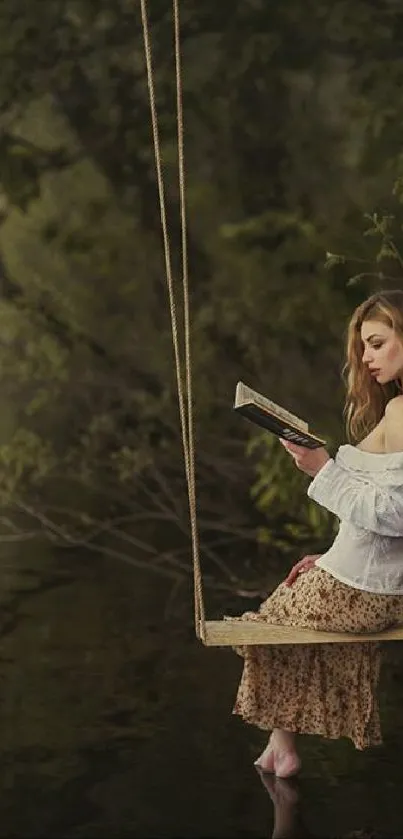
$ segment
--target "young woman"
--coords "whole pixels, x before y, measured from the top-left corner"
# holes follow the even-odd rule
[[[375,293],[355,310],[348,325],[346,353],[347,393],[344,413],[349,443],[340,446],[333,460],[324,447],[314,450],[281,441],[298,468],[313,478],[307,490],[308,497],[339,517],[340,527],[333,544],[325,554],[304,557],[256,612],[247,612],[234,620],[251,620],[323,630],[352,632],[379,631],[403,621],[403,289]],[[328,738],[349,737],[360,750],[382,743],[376,694],[380,667],[380,644],[374,641],[350,644],[334,644],[236,647],[236,651],[244,658],[244,668],[233,711],[246,721],[272,733],[267,746],[256,762],[257,766],[282,778],[295,774],[301,768],[295,740],[295,733],[318,734]]]

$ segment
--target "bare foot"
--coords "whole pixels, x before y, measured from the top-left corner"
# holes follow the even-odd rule
[[[254,765],[260,769],[265,772],[269,772],[273,773],[275,771],[274,766],[274,749],[270,738],[268,744],[264,750],[254,763]]]
[[[301,766],[301,762],[294,745],[294,738],[290,733],[276,730],[272,734],[268,744],[263,752],[255,762],[255,765],[263,772],[275,773],[278,778],[287,778],[296,774],[299,770]]]

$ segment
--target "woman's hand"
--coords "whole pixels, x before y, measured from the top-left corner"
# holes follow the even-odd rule
[[[294,583],[297,578],[299,574],[303,573],[311,569],[315,564],[316,560],[323,555],[319,554],[317,555],[308,555],[304,557],[298,562],[293,567],[288,575],[284,581],[286,586],[290,587]]]
[[[289,452],[294,459],[297,466],[300,470],[314,478],[327,461],[331,459],[324,446],[316,449],[311,449],[304,446],[300,446],[280,438],[279,437],[280,442]]]

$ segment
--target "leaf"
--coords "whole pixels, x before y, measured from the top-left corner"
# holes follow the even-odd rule
[[[296,539],[300,539],[306,535],[306,528],[303,524],[297,523],[287,523],[284,528],[286,532]]]
[[[325,270],[329,270],[337,265],[345,264],[347,261],[345,256],[331,253],[327,252],[326,256],[326,260],[324,264]]]
[[[257,531],[257,539],[259,544],[270,545],[273,540],[272,531],[266,527],[260,527]]]
[[[259,507],[260,509],[269,507],[273,501],[276,497],[278,493],[276,486],[270,486],[259,498]]]
[[[378,263],[387,258],[397,260],[399,259],[398,255],[392,245],[386,242],[385,242],[376,256],[376,260]]]
[[[245,449],[247,456],[251,456],[254,452],[262,446],[263,439],[263,435],[258,433],[252,435],[248,441]]]

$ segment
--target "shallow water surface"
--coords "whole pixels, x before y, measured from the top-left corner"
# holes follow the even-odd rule
[[[263,734],[230,714],[243,662],[230,650],[208,649],[194,639],[191,589],[187,587],[176,607],[167,610],[167,583],[154,576],[103,559],[71,552],[49,554],[48,549],[23,547],[3,562],[1,574],[2,629],[0,654],[1,704],[1,764],[0,835],[6,837],[134,837],[209,837],[216,839],[272,837],[274,811],[270,793],[252,765],[264,742]],[[297,805],[283,807],[283,818],[302,817],[295,836],[339,837],[366,830],[362,835],[403,836],[401,752],[403,744],[403,645],[394,642],[386,650],[381,689],[381,705],[385,746],[370,752],[358,753],[348,741],[326,742],[314,736],[300,739],[304,766],[300,780],[291,786]]]

